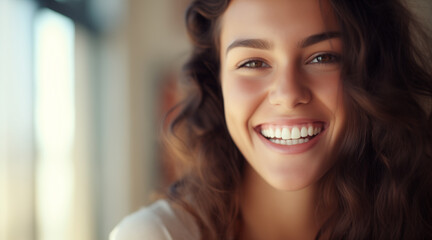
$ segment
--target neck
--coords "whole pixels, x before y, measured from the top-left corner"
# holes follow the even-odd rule
[[[242,189],[240,202],[242,214],[242,222],[241,239],[260,240],[299,239],[315,239],[316,235],[324,220],[323,214],[317,212],[317,186],[312,186],[296,191],[283,191],[275,189],[262,179],[254,170],[249,167],[246,171],[244,185]]]

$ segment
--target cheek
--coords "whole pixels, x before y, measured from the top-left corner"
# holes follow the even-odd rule
[[[241,129],[248,128],[249,124],[249,120],[260,105],[265,95],[264,92],[265,87],[262,81],[252,81],[248,79],[240,77],[235,77],[223,76],[222,81],[222,87],[224,106],[225,112],[225,116],[229,131],[233,135]]]
[[[229,101],[234,104],[235,102],[244,103],[253,102],[261,93],[265,91],[265,83],[266,83],[264,79],[251,79],[247,77],[232,77],[228,76],[223,78],[222,85],[222,89],[224,97],[224,100]]]
[[[316,96],[326,109],[328,109],[331,119],[331,125],[329,130],[331,130],[331,134],[328,135],[329,141],[334,145],[336,140],[340,135],[344,125],[345,121],[345,116],[344,97],[342,81],[340,80],[340,76],[335,74],[335,75],[327,79],[319,86],[320,90],[318,91]]]
[[[316,89],[315,93],[315,97],[326,106],[327,109],[332,113],[334,117],[338,117],[343,111],[343,89],[342,82],[340,79],[340,73],[335,73],[326,77],[325,81],[317,81],[314,87]]]
[[[226,109],[234,109],[238,111],[243,112],[252,108],[258,103],[262,96],[265,91],[265,81],[261,81],[258,79],[252,79],[245,77],[239,77],[225,76],[222,81],[222,89],[225,106]]]

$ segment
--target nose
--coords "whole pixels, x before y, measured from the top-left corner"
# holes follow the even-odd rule
[[[305,80],[300,72],[291,67],[292,68],[287,68],[276,76],[272,85],[269,91],[269,96],[268,94],[269,102],[273,105],[283,107],[288,109],[292,109],[298,106],[303,104],[307,104],[311,101],[312,95],[310,90],[307,86]]]

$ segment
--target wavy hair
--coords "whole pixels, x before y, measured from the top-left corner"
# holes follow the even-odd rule
[[[331,194],[337,208],[321,228],[316,238],[327,236],[331,239],[432,239],[432,129],[432,55],[430,33],[418,23],[402,2],[395,0],[358,0],[354,1],[338,0],[329,0],[340,26],[343,44],[342,74],[346,112],[345,130],[336,153],[337,162],[321,180],[321,207],[326,207]],[[219,77],[219,20],[229,4],[229,0],[194,0],[186,12],[186,25],[193,47],[191,57],[184,67],[185,78],[184,83],[188,88],[187,96],[172,112],[175,116],[167,133],[168,143],[177,158],[182,160],[187,167],[181,178],[170,187],[168,195],[173,202],[181,205],[196,218],[203,239],[234,239],[238,231],[240,216],[237,195],[242,178],[245,159],[235,145],[228,132],[225,121],[222,94]]]

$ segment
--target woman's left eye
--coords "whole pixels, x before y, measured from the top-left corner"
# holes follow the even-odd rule
[[[324,53],[326,54],[320,54],[316,56],[310,61],[308,63],[316,64],[317,63],[326,64],[339,63],[340,59],[339,55],[328,53]]]

